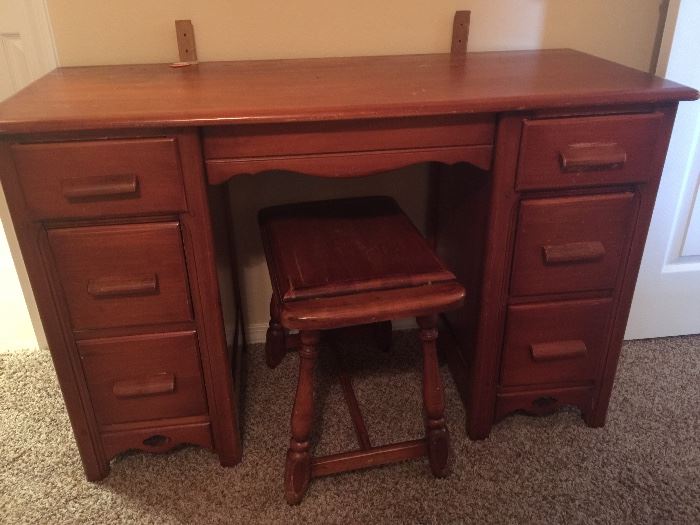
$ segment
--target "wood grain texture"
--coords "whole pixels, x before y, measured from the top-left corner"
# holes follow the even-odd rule
[[[77,345],[87,382],[93,409],[100,425],[199,415],[206,415],[208,411],[201,374],[200,360],[195,332],[162,334],[81,341]]]
[[[308,175],[334,178],[367,176],[426,162],[439,162],[450,165],[462,162],[468,162],[485,170],[491,167],[493,146],[483,145],[481,146],[458,146],[438,148],[418,148],[402,150],[393,150],[320,155],[304,155],[280,157],[267,157],[207,160],[207,175],[210,184],[218,184],[226,182],[234,176],[244,174],[254,174],[274,170],[287,170]]]
[[[57,142],[34,144],[16,144],[12,146],[13,157],[19,173],[27,205],[32,216],[37,219],[106,217],[186,211],[187,206],[182,186],[182,178],[175,141],[171,138],[144,138],[142,139]]]
[[[611,289],[615,286],[621,262],[627,254],[631,230],[639,204],[637,195],[629,192],[608,194],[525,200],[521,203],[514,252],[511,295],[518,296]]]
[[[435,255],[417,229],[392,198],[384,197],[370,197],[332,200],[280,206],[264,209],[259,214],[259,221],[275,294],[282,303],[302,299],[341,296],[353,293],[418,286],[455,280],[453,276]]]
[[[498,393],[496,397],[495,417],[494,422],[500,421],[504,417],[515,412],[520,411],[533,416],[545,416],[553,413],[565,406],[573,406],[579,408],[585,416],[590,413],[592,402],[592,387],[560,387],[523,392],[506,392]]]
[[[561,167],[563,172],[604,171],[618,169],[622,169],[627,161],[628,155],[626,150],[620,144],[613,142],[608,143],[602,142],[595,142],[591,143],[573,143],[563,149],[560,154]]]
[[[0,134],[155,126],[196,126],[231,123],[324,121],[491,112],[659,102],[696,99],[698,91],[572,50],[469,53],[459,60],[449,54],[199,63],[196,67],[172,69],[167,64],[62,68],[54,71],[0,105]]]
[[[532,358],[535,362],[539,362],[583,357],[588,353],[588,349],[584,341],[579,339],[575,340],[564,340],[545,343],[530,344],[530,349]]]
[[[517,187],[521,190],[582,187],[646,181],[655,174],[649,167],[662,118],[661,112],[650,113],[555,119],[525,120],[523,125],[522,152],[520,159]]]
[[[600,361],[605,352],[609,334],[612,303],[610,298],[515,305],[509,307],[501,367],[500,382],[502,386],[539,385],[592,381]],[[577,344],[574,352],[562,349],[562,341],[583,341],[584,352],[576,351],[581,346]],[[544,351],[550,359],[544,358],[542,345],[548,345]],[[551,359],[553,354],[561,359]]]
[[[247,158],[340,153],[364,151],[389,150],[475,145],[489,145],[493,143],[496,123],[493,115],[479,114],[475,115],[449,115],[438,117],[397,118],[354,121],[309,122],[291,124],[269,124],[207,127],[203,129],[203,147],[205,159]]]
[[[151,453],[165,453],[185,444],[197,445],[201,447],[211,449],[213,445],[211,430],[208,422],[174,425],[168,425],[111,432],[106,432],[101,435],[105,455],[109,460],[119,453],[126,450],[139,450]]]
[[[90,403],[80,361],[71,334],[70,320],[60,284],[60,280],[52,266],[46,262],[49,251],[43,226],[31,220],[22,194],[22,190],[9,143],[0,142],[0,179],[6,196],[23,257],[37,301],[37,305],[51,353],[52,359],[76,441],[86,478],[91,481],[102,479],[109,473],[109,464]]]
[[[175,27],[180,62],[197,62],[197,57],[194,30],[191,20],[175,20]]]
[[[273,284],[270,328],[267,335],[268,362],[279,352],[271,346],[281,347],[277,316],[283,329],[300,329],[299,376],[291,422],[292,436],[286,458],[284,480],[286,501],[290,504],[300,504],[312,477],[389,463],[426,454],[435,477],[445,476],[450,444],[444,417],[444,397],[436,350],[438,313],[460,307],[466,292],[437,257],[429,245],[394,200],[388,197],[364,197],[283,205],[265,209],[258,213],[267,262]],[[312,460],[310,438],[313,419],[314,363],[318,354],[319,331],[373,323],[382,323],[410,316],[416,316],[423,354],[423,402],[425,418],[425,440],[372,447],[349,377],[341,373],[341,383],[361,449]]]
[[[485,438],[496,420],[515,410],[544,415],[568,403],[580,407],[589,426],[604,423],[631,298],[678,101],[697,98],[697,91],[577,52],[556,50],[519,52],[238,62],[205,64],[177,70],[161,65],[66,68],[53,72],[0,105],[0,174],[88,479],[101,479],[109,472],[109,458],[128,448],[163,452],[189,441],[215,450],[224,466],[240,462],[239,396],[242,353],[227,348],[217,264],[222,261],[209,198],[214,192],[206,183],[223,183],[235,174],[285,168],[320,176],[360,176],[417,162],[440,161],[454,166],[432,170],[437,209],[430,233],[458,281],[433,282],[396,289],[346,289],[347,295],[319,297],[314,312],[302,305],[304,299],[291,300],[279,314],[280,325],[314,330],[457,309],[447,317],[459,347],[447,356],[465,402],[470,437]],[[77,348],[114,338],[162,337],[175,331],[196,332],[207,408],[195,415],[104,423],[100,405],[93,407],[91,385]],[[143,403],[178,393],[178,374],[152,370],[110,384],[110,395]],[[167,276],[179,291],[160,304],[142,308],[134,301],[160,296]],[[92,233],[91,241],[61,252],[55,239],[70,238],[78,230]],[[83,314],[97,316],[76,331],[74,298],[83,295]],[[306,459],[297,463],[292,485],[301,490],[309,471]],[[157,231],[170,224],[168,234],[145,237],[135,233],[140,222]],[[121,305],[104,312],[88,306],[92,302],[119,301]],[[109,231],[124,231],[123,241],[110,243]],[[422,259],[407,251],[395,250],[413,263]],[[426,449],[445,450],[437,437]],[[91,264],[101,271],[84,281]],[[415,454],[423,448],[410,446],[400,453]],[[462,283],[471,291],[465,308]],[[134,417],[153,412],[137,407]]]
[[[322,457],[314,458],[312,462],[312,477],[320,477],[353,470],[379,466],[422,457],[427,454],[427,447],[425,438],[405,442],[386,445],[363,450],[345,452]]]
[[[163,223],[120,225],[54,229],[47,232],[52,253],[65,292],[73,326],[76,330],[170,322],[187,321],[193,318],[179,223],[175,222]]]
[[[648,183],[639,187],[640,197],[639,211],[631,235],[630,247],[624,268],[621,269],[616,308],[612,315],[612,331],[607,352],[598,371],[599,379],[596,384],[591,404],[591,409],[584,414],[588,425],[595,427],[603,426],[605,421],[626,326],[646,239],[663,170],[678,105],[669,105],[658,108],[663,115],[656,141],[653,146],[649,169],[654,175]]]
[[[453,20],[452,38],[451,47],[451,55],[455,57],[465,55],[467,51],[468,47],[469,32],[470,28],[471,11],[465,10],[460,11],[456,11]]]
[[[204,375],[211,420],[211,433],[215,450],[222,466],[233,466],[240,462],[242,457],[240,399],[243,369],[242,352],[236,348],[228,349],[222,306],[217,263],[222,261],[221,250],[229,255],[229,246],[217,246],[205,177],[199,135],[196,129],[180,130],[176,135],[183,173],[184,187],[189,207],[188,212],[180,215],[180,219],[193,308],[200,348],[202,371]]]
[[[544,262],[545,265],[552,265],[565,263],[586,262],[594,261],[602,259],[606,254],[605,246],[599,241],[584,241],[582,242],[571,242],[562,244],[546,245],[542,246]]]

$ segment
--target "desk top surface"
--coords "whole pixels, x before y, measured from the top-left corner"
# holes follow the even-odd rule
[[[472,53],[456,58],[446,54],[223,62],[202,63],[184,68],[172,68],[165,64],[60,68],[46,75],[0,105],[0,134],[65,131],[114,128],[211,125],[232,123],[320,121],[468,113],[475,113],[690,100],[697,98],[697,91],[612,62],[571,50],[529,51]]]

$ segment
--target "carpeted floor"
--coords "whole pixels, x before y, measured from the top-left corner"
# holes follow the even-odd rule
[[[443,481],[433,479],[424,460],[314,480],[301,507],[289,508],[284,502],[282,488],[283,459],[288,439],[288,421],[296,371],[296,356],[289,356],[277,370],[269,371],[263,363],[259,344],[250,349],[246,407],[245,457],[242,464],[229,470],[220,467],[214,454],[190,447],[165,456],[126,454],[113,461],[111,475],[99,484],[85,482],[49,357],[45,352],[0,353],[0,523],[13,523],[317,523],[700,523],[700,336],[629,342],[625,347],[606,428],[588,429],[573,410],[545,418],[511,417],[495,427],[488,441],[472,442],[465,437],[463,410],[446,370],[448,417],[453,447],[451,476]],[[348,363],[356,372],[355,385],[374,444],[417,437],[422,434],[418,346],[413,333],[398,334],[393,353],[383,354],[357,347],[348,349]],[[326,453],[354,446],[354,436],[339,387],[331,380],[333,364],[327,352],[319,367],[320,384],[317,394],[323,413],[315,427],[323,432],[316,451]]]

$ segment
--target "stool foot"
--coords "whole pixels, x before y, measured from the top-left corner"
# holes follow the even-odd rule
[[[269,326],[266,333],[265,349],[266,357],[266,363],[269,368],[273,368],[277,367],[284,357],[286,353],[285,331],[280,322],[280,315],[279,306],[273,295],[270,302],[270,317]]]
[[[419,336],[421,340],[423,353],[423,398],[426,421],[426,440],[428,448],[428,455],[431,471],[435,477],[444,477],[447,472],[447,465],[449,453],[449,436],[444,417],[444,393],[438,363],[436,345],[436,340],[438,336],[437,325],[437,316],[427,316],[416,318],[420,329]]]
[[[435,477],[441,478],[447,476],[447,469],[449,453],[449,433],[446,427],[434,430],[429,430],[427,434],[428,458],[431,471]]]
[[[285,497],[288,504],[293,505],[299,504],[302,500],[308,487],[311,476],[311,456],[308,450],[308,442],[306,444],[307,451],[294,452],[291,447],[287,453],[285,466],[284,481]],[[299,445],[292,441],[292,446]]]
[[[299,377],[291,421],[291,439],[286,461],[284,482],[286,499],[289,504],[299,504],[303,498],[311,477],[311,464],[310,437],[313,418],[314,368],[318,353],[319,331],[301,331],[300,335],[301,347],[299,351]]]

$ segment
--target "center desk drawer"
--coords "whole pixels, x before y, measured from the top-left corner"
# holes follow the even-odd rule
[[[459,115],[455,116],[380,119],[351,122],[316,122],[285,124],[255,124],[205,128],[203,138],[204,155],[207,160],[246,157],[268,157],[387,150],[494,144],[495,122],[493,115]]]
[[[518,296],[612,289],[628,249],[630,235],[634,228],[638,199],[633,192],[611,194],[525,200],[521,204],[516,237],[511,285],[511,295]]]
[[[283,170],[327,177],[343,177],[364,176],[424,162],[441,162],[449,164],[468,162],[487,171],[491,166],[495,127],[493,115],[453,115],[429,117],[374,119],[346,122],[309,122],[282,124],[260,124],[234,125],[208,128],[203,131],[203,145],[208,181],[212,184],[220,184],[237,175],[258,173],[271,170]]]
[[[166,334],[146,335],[82,341],[77,342],[91,400],[97,420],[100,425],[200,415],[208,413],[203,385],[195,332],[180,332]]]
[[[192,319],[185,262],[179,224],[175,222],[82,227],[48,230],[48,241],[66,298],[73,328],[77,330],[187,321]]]
[[[186,205],[176,143],[173,138],[146,138],[142,139],[106,140],[58,143],[22,144],[12,146],[13,156],[23,189],[26,203],[32,216],[37,219],[95,217],[144,214],[185,211]]]
[[[517,190],[528,190],[615,184],[647,181],[653,172],[652,161],[658,138],[662,116],[659,112],[649,114],[602,116],[535,120],[524,121],[517,181]]]

